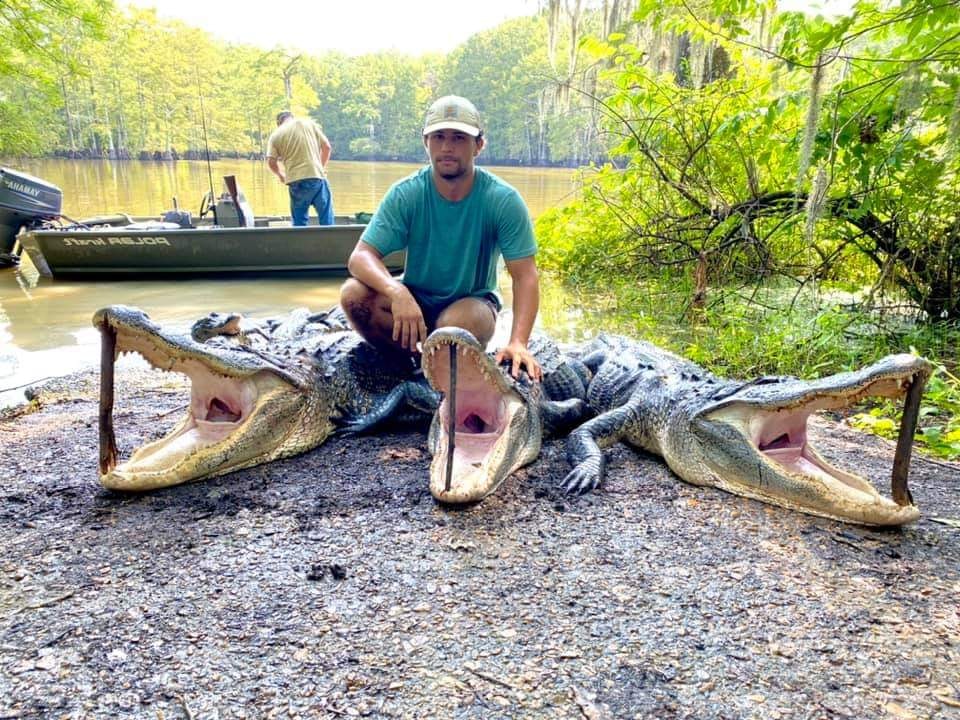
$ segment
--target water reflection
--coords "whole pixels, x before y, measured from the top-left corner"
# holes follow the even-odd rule
[[[43,159],[0,159],[0,164],[25,172],[57,185],[63,192],[63,213],[75,219],[108,213],[125,212],[132,215],[158,216],[172,207],[175,196],[181,208],[198,214],[202,197],[209,189],[212,182],[215,195],[221,192],[223,175],[234,175],[255,213],[261,215],[289,215],[289,198],[285,187],[269,172],[264,162],[245,160],[220,160],[208,164],[198,161],[156,162]],[[419,169],[423,165],[406,163],[331,161],[328,168],[336,211],[342,215],[373,211],[391,184]],[[570,169],[489,167],[492,171],[517,188],[534,216],[572,197],[577,187],[575,172]]]

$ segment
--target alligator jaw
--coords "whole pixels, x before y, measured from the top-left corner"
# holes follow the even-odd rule
[[[261,358],[228,350],[211,352],[188,337],[166,333],[138,310],[116,306],[96,311],[93,322],[102,334],[100,418],[100,481],[106,488],[120,490],[149,490],[218,475],[297,452],[297,432],[306,406],[305,395],[290,376]],[[118,466],[112,419],[114,358],[126,352],[140,354],[153,368],[185,374],[191,379],[191,399],[185,416],[175,429],[161,439],[137,449],[128,460]]]
[[[438,501],[451,504],[464,504],[478,501],[496,490],[503,481],[518,468],[532,461],[539,453],[542,429],[539,417],[470,333],[458,328],[439,328],[423,344],[423,370],[432,387],[444,395],[431,425],[429,445],[433,458],[430,469],[430,491]],[[454,390],[454,437],[450,436],[451,386]],[[451,366],[456,368],[456,378],[451,382]]]
[[[912,502],[907,484],[909,452],[915,430],[920,396],[932,368],[924,359],[908,355],[891,356],[857,372],[837,375],[806,383],[798,381],[781,389],[747,389],[700,413],[693,423],[709,472],[677,473],[694,483],[714,485],[731,492],[800,511],[844,521],[877,526],[902,525],[919,519],[919,511]],[[892,479],[893,500],[882,496],[866,478],[836,467],[822,458],[808,440],[807,419],[817,411],[847,408],[868,397],[898,398],[907,395]]]

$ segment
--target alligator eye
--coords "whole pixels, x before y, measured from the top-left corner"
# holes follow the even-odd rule
[[[788,447],[790,446],[790,441],[789,434],[785,433],[769,442],[760,444],[759,449],[762,451],[778,449]]]

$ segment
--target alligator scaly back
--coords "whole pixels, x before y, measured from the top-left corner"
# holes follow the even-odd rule
[[[600,485],[606,469],[602,449],[622,440],[661,456],[674,473],[690,483],[717,487],[728,492],[807,513],[867,525],[902,525],[920,517],[905,483],[920,393],[933,368],[925,359],[910,354],[890,355],[860,370],[807,381],[789,377],[766,377],[746,382],[720,379],[697,365],[646,342],[615,336],[601,336],[583,350],[582,360],[595,372],[586,397],[589,409],[598,415],[569,434],[567,456],[574,468],[563,481],[568,492],[585,492]],[[818,411],[847,408],[870,396],[908,397],[894,465],[893,500],[880,495],[868,480],[827,463],[812,446],[807,434],[807,419]]]

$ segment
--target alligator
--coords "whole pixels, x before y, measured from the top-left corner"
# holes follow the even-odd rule
[[[871,525],[899,525],[919,517],[905,482],[920,396],[932,366],[913,355],[891,355],[861,370],[810,381],[781,377],[742,382],[719,379],[692,363],[645,342],[604,335],[573,355],[563,355],[549,339],[537,335],[530,344],[545,371],[543,384],[512,378],[467,332],[451,328],[438,329],[424,344],[423,379],[416,376],[413,365],[377,350],[348,329],[341,310],[312,314],[302,308],[282,320],[250,322],[237,315],[212,314],[194,324],[190,335],[162,329],[136,308],[113,306],[95,312],[93,323],[102,334],[100,425],[100,473],[103,486],[120,490],[147,490],[220,475],[315,448],[336,432],[362,432],[391,417],[404,421],[432,419],[428,442],[431,451],[430,492],[448,504],[474,502],[494,491],[513,471],[538,457],[542,437],[595,415],[570,433],[567,456],[575,467],[563,481],[567,491],[585,492],[601,484],[605,468],[602,449],[622,439],[664,457],[669,467],[685,480],[813,514]],[[896,397],[908,394],[894,465],[893,502],[879,495],[867,480],[827,464],[806,440],[806,419],[815,411],[845,408],[868,396]],[[141,447],[120,465],[113,427],[113,378],[115,357],[128,352],[140,354],[154,367],[187,375],[191,381],[191,399],[185,417],[166,437]]]
[[[896,526],[914,521],[920,516],[907,487],[907,474],[920,397],[933,366],[925,359],[909,354],[890,355],[862,369],[807,381],[789,377],[762,377],[748,382],[721,379],[691,362],[648,343],[617,336],[602,335],[583,348],[580,358],[594,374],[586,395],[587,407],[597,415],[569,433],[566,455],[573,468],[563,481],[565,491],[584,493],[599,486],[605,475],[604,449],[621,440],[662,457],[673,472],[688,483],[716,487],[738,495],[814,515],[865,525]],[[906,397],[899,439],[893,465],[892,500],[879,494],[867,479],[829,464],[811,445],[807,432],[807,420],[814,412],[844,409],[868,397]]]
[[[360,430],[388,414],[406,421],[422,417],[424,424],[439,401],[423,379],[414,376],[415,364],[384,354],[350,331],[340,309],[314,314],[301,308],[285,318],[254,322],[235,314],[212,314],[194,324],[189,334],[161,328],[139,309],[113,305],[95,312],[92,324],[101,331],[100,448],[100,482],[108,489],[142,491],[208,478],[308,451],[344,428]],[[167,435],[136,450],[120,465],[113,424],[114,362],[121,353],[138,353],[154,368],[181,373],[191,380],[191,398],[184,417]]]
[[[515,471],[539,457],[543,436],[563,431],[582,419],[589,373],[582,363],[561,353],[557,345],[544,335],[534,334],[528,346],[543,369],[543,382],[532,382],[524,371],[516,379],[511,375],[509,363],[498,365],[469,331],[453,327],[442,327],[430,334],[422,346],[422,368],[427,381],[444,398],[433,415],[428,436],[428,448],[432,455],[429,486],[431,493],[437,500],[447,504],[474,503],[493,492]]]

